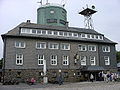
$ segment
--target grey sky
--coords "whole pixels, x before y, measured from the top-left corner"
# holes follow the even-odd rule
[[[120,31],[120,9],[120,0],[63,0],[67,2],[65,8],[67,11],[67,15],[69,23],[69,26],[76,27],[84,27],[84,17],[78,14],[78,12],[83,8],[81,7],[86,7],[86,5],[87,3],[90,8],[93,5],[95,5],[98,12],[94,15],[93,14],[94,25],[94,29],[99,32],[103,34],[111,40],[112,40],[118,43],[118,45],[116,45],[116,49],[120,51],[120,37],[119,39]],[[30,22],[36,23],[37,17],[37,9],[39,6],[39,4],[37,2],[41,0],[0,0],[0,34],[2,34],[7,33],[7,32],[15,27],[22,22],[27,22],[25,21],[29,19],[32,21]],[[0,58],[2,57],[3,49],[3,42],[1,38],[0,39]],[[53,3],[58,3],[60,4],[62,0],[47,0],[50,2]],[[43,4],[44,3],[47,1],[45,0],[43,0]]]

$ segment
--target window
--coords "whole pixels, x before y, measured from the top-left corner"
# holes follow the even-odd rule
[[[73,33],[73,37],[78,37],[78,33]]]
[[[81,37],[82,38],[86,38],[86,34],[83,34],[82,32]]]
[[[59,44],[57,43],[49,43],[49,49],[59,49]]]
[[[69,65],[69,61],[67,60],[69,60],[69,56],[63,56],[63,65]]]
[[[96,51],[96,46],[94,45],[88,45],[88,50],[91,51]]]
[[[98,35],[96,35],[96,39],[99,39]]]
[[[52,55],[51,58],[51,65],[57,65],[57,55]]]
[[[21,76],[21,72],[17,72],[17,78],[20,78]]]
[[[95,35],[91,35],[91,38],[94,39],[95,37]]]
[[[25,28],[21,28],[21,33],[31,33],[31,31],[32,29]]]
[[[54,35],[58,35],[58,32],[56,31],[53,32]]]
[[[69,37],[72,37],[72,33],[70,31],[69,33]]]
[[[68,37],[67,36],[67,32],[64,32],[64,36]]]
[[[103,36],[99,36],[99,39],[102,40],[103,40]]]
[[[87,38],[90,39],[91,37],[91,35],[89,34],[87,34]]]
[[[66,43],[62,43],[61,45],[61,49],[64,50],[70,50],[70,44]]]
[[[48,35],[53,35],[53,31],[48,31]]]
[[[37,32],[34,28],[32,31],[33,34],[36,34]]]
[[[108,56],[104,56],[105,64],[106,65],[110,65],[110,58]]]
[[[36,42],[36,48],[39,49],[46,49],[46,43],[44,42]]]
[[[57,19],[47,19],[47,23],[57,23]]]
[[[17,41],[15,43],[15,47],[18,48],[25,48],[25,42],[21,42]]]
[[[59,32],[59,35],[62,36],[65,34],[63,32]]]
[[[53,14],[54,14],[54,10],[51,10],[50,13]]]
[[[86,45],[79,45],[78,48],[80,51],[86,51],[87,49]]]
[[[95,58],[94,56],[90,56],[90,64],[92,65],[96,65]]]
[[[110,46],[102,46],[103,53],[104,52],[110,52]]]
[[[66,25],[66,21],[60,19],[59,23],[60,21],[60,24]]]
[[[16,65],[23,65],[23,55],[21,54],[16,54]]]
[[[41,30],[37,30],[37,34],[42,34],[42,31]]]
[[[38,65],[43,65],[44,63],[44,55],[38,55]]]
[[[43,30],[42,29],[41,34],[45,35],[46,34],[46,30]]]
[[[64,76],[63,74],[64,78],[68,78],[68,72],[64,72],[64,74],[63,72]]]
[[[82,65],[86,65],[86,56],[80,56],[81,64]]]

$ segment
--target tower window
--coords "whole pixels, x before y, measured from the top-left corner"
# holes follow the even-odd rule
[[[54,11],[52,10],[49,12],[52,14],[54,14]]]
[[[57,19],[47,19],[47,23],[57,23]]]
[[[60,19],[60,21],[59,21],[61,24],[66,25],[66,21]]]

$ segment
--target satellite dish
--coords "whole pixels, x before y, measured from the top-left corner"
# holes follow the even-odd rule
[[[92,9],[95,9],[95,7],[96,6],[92,5]]]

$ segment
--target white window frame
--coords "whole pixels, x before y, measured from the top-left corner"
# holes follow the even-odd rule
[[[79,44],[78,46],[79,51],[87,51],[87,46],[82,44]],[[79,45],[81,45],[81,49],[79,46]],[[83,49],[85,46],[85,50]]]
[[[21,33],[32,34],[32,29],[26,28],[21,28]]]
[[[83,33],[81,33],[81,38],[85,38],[87,37],[87,34]],[[83,36],[84,34],[84,37]]]
[[[37,30],[36,29],[32,29],[32,34],[37,34]],[[35,33],[33,33],[33,30],[35,30]]]
[[[45,30],[41,30],[41,34],[44,35],[48,34],[47,33],[47,31]],[[45,31],[45,33],[42,32]]]
[[[36,49],[42,49],[46,49],[46,42],[36,42]],[[41,44],[45,44],[44,47],[45,48],[43,48]],[[40,44],[40,47],[37,47],[38,43]]]
[[[59,36],[63,36],[64,36],[64,32],[62,31],[60,31],[58,33]],[[60,32],[63,34],[61,35],[60,34]]]
[[[102,46],[103,53],[104,52],[110,52],[110,46]],[[108,47],[108,51],[107,49]]]
[[[58,36],[58,31],[53,31],[53,35],[55,36]]]
[[[103,36],[101,34],[99,37],[100,40],[103,40]],[[101,37],[101,38],[100,39],[100,37]]]
[[[93,65],[91,66],[96,65],[96,61],[95,56],[90,56],[90,65]],[[93,62],[93,63],[92,64],[92,62]]]
[[[81,65],[86,66],[86,62],[87,58],[86,56],[80,56]]]
[[[26,43],[24,42],[19,41],[15,41],[15,47],[17,48],[25,48],[26,47]],[[22,42],[24,44],[23,47],[22,46]],[[18,42],[18,47],[17,45]]]
[[[110,57],[108,56],[104,56],[105,64],[106,65],[110,65]]]
[[[73,37],[74,37],[78,37],[78,33],[73,33],[72,32]],[[76,36],[74,35],[76,34]]]
[[[59,49],[59,44],[58,43],[49,43],[49,50],[50,49]],[[57,44],[57,48],[55,48],[55,45]],[[52,44],[52,48],[50,46]]]
[[[37,34],[40,35],[42,34],[42,30],[37,30]],[[39,32],[41,33],[38,33]]]
[[[50,57],[51,61],[51,65],[57,65],[57,55],[51,55]],[[56,58],[51,58],[54,57]]]
[[[70,50],[70,44],[68,43],[61,43],[61,50]],[[66,44],[67,46],[69,48],[66,48]]]
[[[69,65],[69,56],[65,55],[61,57],[63,58],[63,65]]]
[[[73,37],[73,33],[72,32],[68,32],[68,37]]]
[[[87,35],[87,39],[91,39],[91,34],[88,34]],[[88,36],[89,35],[89,38]]]
[[[16,61],[16,65],[23,65],[23,54],[16,54]],[[17,62],[18,60],[19,62],[18,64]],[[21,63],[20,64],[20,62],[21,62]]]
[[[53,35],[53,31],[50,30],[49,30],[47,32],[47,36],[48,35]],[[48,33],[48,32],[50,31],[51,33],[52,34]]]
[[[95,52],[96,50],[96,45],[88,45],[88,50],[91,51]],[[94,51],[93,49],[94,46]]]
[[[95,39],[95,35],[93,34],[90,35],[91,39]]]
[[[44,59],[44,55],[38,55],[38,65],[44,65],[44,60],[46,59]],[[39,58],[39,57],[43,57],[43,58]],[[41,63],[42,61],[43,63]],[[39,62],[40,62],[40,63],[39,64]]]

